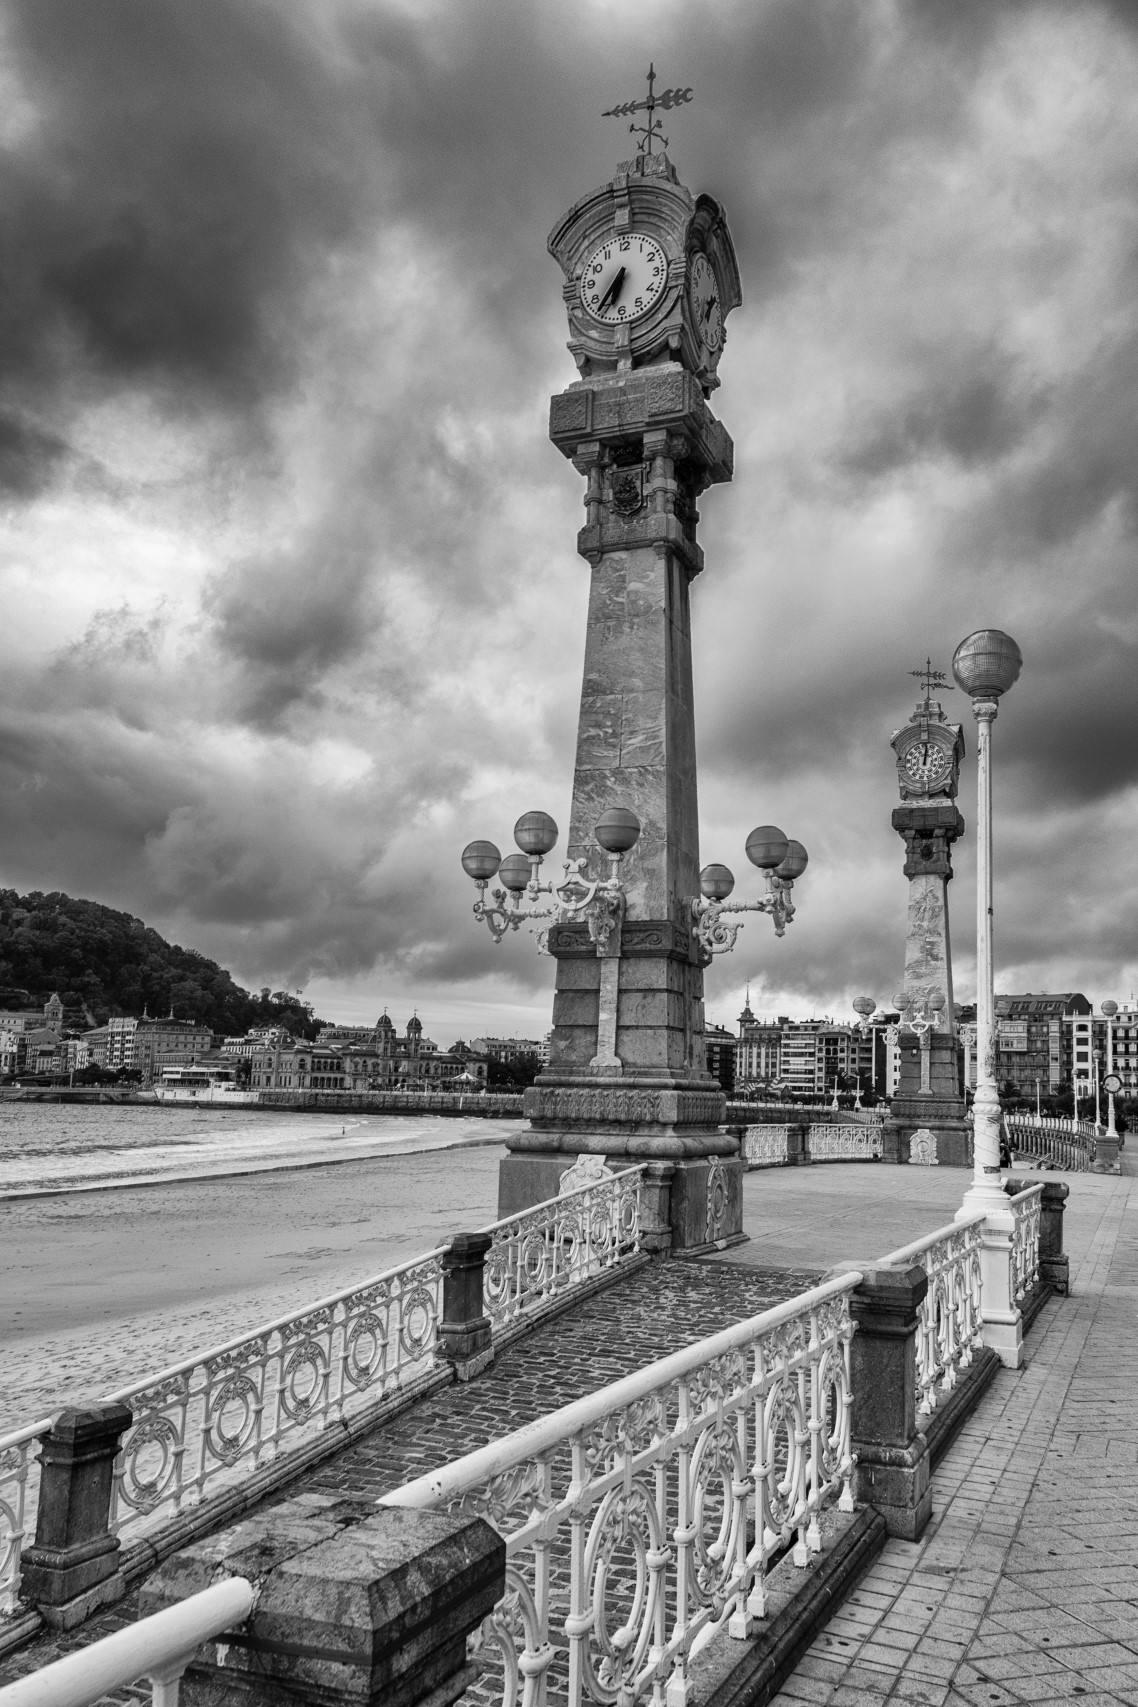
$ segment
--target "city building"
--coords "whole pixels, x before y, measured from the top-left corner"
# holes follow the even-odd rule
[[[542,1060],[543,1044],[536,1040],[513,1038],[481,1037],[472,1039],[470,1046],[471,1051],[488,1059],[511,1065],[524,1060]]]
[[[707,1069],[718,1081],[725,1094],[730,1097],[734,1094],[736,1049],[738,1041],[734,1034],[722,1026],[706,1025],[704,1033],[704,1041]]]
[[[1093,1048],[1099,1046],[1105,1051],[1106,1025],[1105,1018],[1093,1016],[1090,1001],[1079,992],[1042,993],[996,995],[997,1059],[996,1083],[1013,1085],[1017,1094],[1027,1099],[1055,1094],[1061,1087],[1070,1086],[1076,1074],[1081,1082],[1093,1081]],[[977,1074],[975,1008],[973,1004],[957,1009],[965,1055],[967,1085],[975,1087]]]
[[[796,1096],[831,1096],[836,1088],[885,1091],[895,1085],[899,1061],[893,1063],[893,1077],[889,1078],[887,1024],[876,1025],[864,1033],[855,1026],[824,1019],[793,1020],[783,1015],[773,1022],[756,1020],[748,1001],[739,1018],[740,1033],[735,1048],[734,1085],[741,1092],[772,1089]]]

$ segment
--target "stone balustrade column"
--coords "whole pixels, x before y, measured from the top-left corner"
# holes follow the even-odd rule
[[[856,1499],[874,1506],[883,1515],[890,1535],[915,1541],[925,1528],[932,1511],[929,1446],[917,1427],[918,1394],[916,1347],[920,1308],[928,1290],[927,1274],[916,1264],[906,1266],[880,1265],[862,1270],[863,1279],[851,1296],[851,1313],[858,1326],[851,1345],[853,1404],[851,1414],[852,1449],[857,1458]]]
[[[456,1234],[442,1258],[443,1280],[443,1307],[438,1333],[438,1355],[452,1364],[459,1381],[469,1381],[493,1361],[492,1326],[484,1305],[484,1271],[485,1257],[493,1242],[492,1235],[481,1232]]]
[[[134,1416],[128,1406],[116,1404],[64,1408],[53,1418],[51,1432],[40,1441],[41,1477],[35,1541],[22,1555],[20,1597],[36,1607],[49,1625],[66,1630],[83,1621],[94,1608],[121,1597],[125,1589],[118,1559],[120,1542],[110,1531],[110,1511],[115,1457]]]
[[[1022,1314],[1015,1295],[1014,1239],[1015,1217],[1009,1203],[1008,1211],[990,1211],[981,1225],[981,1335],[984,1344],[994,1349],[1005,1367],[1019,1368],[1023,1361]]]

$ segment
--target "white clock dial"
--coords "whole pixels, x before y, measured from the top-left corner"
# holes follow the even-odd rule
[[[644,233],[629,233],[607,239],[592,252],[585,263],[581,283],[581,300],[586,310],[595,318],[610,326],[635,321],[648,312],[660,298],[667,282],[668,260],[660,244]]]
[[[931,742],[917,743],[909,749],[904,761],[905,768],[910,777],[919,782],[926,783],[938,780],[947,773],[949,766],[948,756],[939,744]]]
[[[718,285],[714,271],[706,255],[701,252],[695,255],[689,268],[689,296],[697,333],[709,351],[713,352],[719,349],[723,334],[722,315]]]

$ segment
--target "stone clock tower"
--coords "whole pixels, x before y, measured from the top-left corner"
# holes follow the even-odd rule
[[[964,753],[963,729],[949,721],[933,694],[944,688],[943,674],[928,667],[919,673],[926,691],[906,725],[892,736],[902,803],[892,811],[892,826],[904,839],[906,854],[904,872],[909,884],[907,932],[903,989],[917,1015],[937,1013],[938,1026],[920,1034],[902,1029],[900,1037],[900,1079],[885,1132],[885,1158],[905,1162],[918,1157],[945,1165],[970,1165],[960,1048],[954,1014],[948,900],[952,844],[964,833],[964,821],[956,806],[960,763]]]
[[[698,499],[709,486],[732,478],[733,442],[707,406],[725,341],[724,320],[742,299],[737,264],[722,210],[708,195],[692,196],[664,153],[642,153],[568,211],[548,240],[560,268],[577,380],[551,401],[550,438],[583,479],[585,520],[576,544],[589,566],[590,590],[568,853],[598,863],[592,827],[608,807],[630,808],[643,830],[621,867],[626,907],[616,928],[597,942],[584,923],[555,923],[546,943],[557,964],[550,1063],[526,1096],[527,1129],[511,1139],[500,1177],[500,1214],[555,1195],[565,1171],[582,1156],[611,1167],[648,1162],[654,1248],[698,1248],[741,1235],[741,1166],[734,1141],[724,1133],[725,1099],[703,1058],[703,974],[690,906],[700,887],[689,595],[705,561],[697,540]]]

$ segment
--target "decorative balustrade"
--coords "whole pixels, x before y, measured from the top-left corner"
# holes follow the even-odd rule
[[[1012,1257],[1015,1301],[1017,1306],[1037,1282],[1039,1269],[1041,1201],[1045,1186],[1040,1183],[1017,1193],[1009,1199],[1015,1218]]]
[[[1088,1171],[1095,1157],[1095,1133],[1092,1124],[1080,1122],[1077,1130],[1073,1130],[1071,1122],[1060,1117],[1038,1117],[1013,1113],[1004,1117],[1009,1143],[1016,1150],[1027,1155],[1052,1162],[1065,1171]]]
[[[883,1264],[919,1263],[926,1271],[929,1287],[920,1307],[920,1324],[917,1337],[917,1372],[920,1415],[929,1416],[938,1404],[938,1381],[943,1394],[954,1388],[960,1371],[970,1365],[982,1342],[981,1300],[982,1296],[981,1246],[984,1218],[983,1212],[943,1227],[881,1259]]]
[[[246,1474],[302,1433],[325,1427],[354,1408],[407,1384],[410,1378],[432,1368],[441,1305],[442,1247],[199,1355],[108,1396],[107,1401],[129,1405],[135,1417],[116,1462],[110,1526],[118,1532],[160,1513],[164,1516],[199,1503],[209,1485],[240,1468]]]
[[[808,1137],[808,1153],[810,1161],[867,1160],[879,1159],[882,1153],[882,1129],[879,1124],[869,1125],[851,1124],[847,1125],[811,1124]]]
[[[34,1493],[38,1475],[38,1462],[31,1453],[39,1438],[51,1429],[51,1419],[44,1419],[0,1438],[0,1614],[12,1611],[15,1606],[24,1536],[34,1514]],[[30,1501],[28,1482],[35,1471]]]
[[[493,1236],[484,1260],[484,1308],[495,1330],[598,1274],[616,1266],[639,1251],[641,1242],[640,1187],[644,1170],[642,1165],[613,1174],[600,1173],[585,1183],[513,1217],[508,1217],[483,1230]]]
[[[673,1355],[388,1494],[379,1504],[466,1511],[487,1517],[507,1542],[507,1591],[475,1641],[482,1658],[500,1677],[502,1707],[535,1707],[554,1686],[575,1707],[588,1700],[628,1707],[642,1699],[686,1701],[690,1653],[723,1624],[741,1638],[765,1615],[767,1570],[788,1546],[801,1567],[821,1545],[819,1515],[827,1503],[853,1510],[850,1435],[850,1295],[862,1276],[851,1272]]]
[[[790,1129],[786,1124],[750,1125],[745,1129],[742,1145],[742,1158],[751,1165],[778,1165],[787,1163],[789,1156],[788,1142]]]

